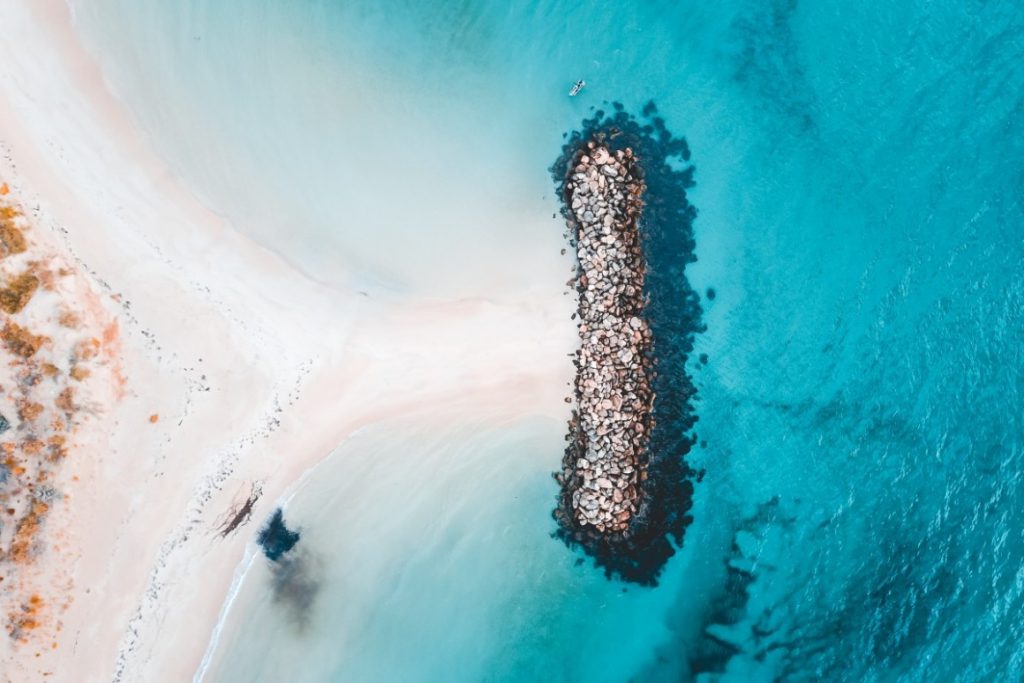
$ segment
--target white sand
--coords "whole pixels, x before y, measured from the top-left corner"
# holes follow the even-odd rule
[[[11,156],[0,171],[27,205],[38,206],[38,224],[91,275],[96,292],[121,295],[122,305],[105,295],[105,305],[121,324],[126,393],[90,425],[88,442],[78,446],[67,464],[80,479],[66,482],[71,501],[47,524],[66,530],[63,542],[78,559],[56,649],[5,645],[0,668],[11,680],[38,680],[42,672],[54,672],[50,680],[103,681],[187,680],[195,674],[235,570],[256,528],[285,488],[363,424],[430,406],[432,414],[449,405],[453,417],[475,413],[567,417],[566,396],[576,335],[569,318],[574,301],[561,293],[570,269],[535,274],[539,286],[515,305],[482,301],[384,301],[315,284],[198,203],[163,167],[119,103],[106,90],[97,67],[76,41],[67,8],[58,0],[0,1],[0,141]],[[250,525],[225,540],[215,534],[216,521],[257,480],[264,491]]]

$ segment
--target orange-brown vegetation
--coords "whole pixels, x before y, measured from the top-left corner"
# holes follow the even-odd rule
[[[74,365],[70,371],[71,378],[77,381],[83,381],[91,375],[91,371],[83,365]]]
[[[33,593],[26,602],[21,604],[19,609],[11,611],[8,615],[6,627],[10,636],[16,640],[24,641],[27,635],[26,631],[30,631],[39,627],[40,623],[39,613],[45,603],[40,595]]]
[[[42,451],[45,445],[43,442],[37,439],[28,439],[22,445],[22,449],[25,454],[30,455],[37,455]],[[42,479],[42,474],[40,476]]]
[[[27,248],[27,244],[23,234],[12,222],[0,220],[0,257],[24,252]]]
[[[66,440],[65,436],[58,434],[52,436],[47,440],[50,450],[50,458],[56,460],[67,456]]]
[[[40,283],[39,279],[30,272],[25,272],[11,281],[6,288],[0,290],[0,309],[7,313],[12,314],[19,312],[27,305],[38,288]]]
[[[43,412],[44,408],[42,404],[26,400],[19,401],[18,410],[19,418],[23,421],[34,421]]]
[[[74,388],[69,386],[62,390],[55,401],[55,406],[60,410],[66,413],[73,413],[76,409],[76,405],[74,401]]]
[[[103,338],[102,340],[103,344],[109,347],[117,342],[119,338],[119,325],[117,319],[113,319],[103,330]]]
[[[59,570],[60,562],[38,563],[42,557],[66,551],[45,529],[47,516],[53,512],[54,500],[60,500],[62,509],[72,498],[62,484],[79,479],[69,472],[61,477],[61,464],[69,454],[79,416],[81,395],[91,400],[96,374],[116,385],[121,381],[118,326],[100,308],[90,305],[96,295],[86,290],[84,301],[78,297],[81,288],[64,289],[58,279],[75,275],[59,254],[32,239],[31,225],[26,216],[6,199],[7,185],[0,194],[0,258],[25,251],[30,260],[18,263],[15,276],[8,265],[0,284],[0,313],[25,315],[17,323],[8,318],[0,326],[0,396],[6,405],[13,404],[21,424],[0,442],[0,460],[7,473],[0,485],[0,510],[9,518],[0,538],[0,614],[6,615],[6,630],[16,643],[26,642],[34,632],[41,647],[48,646],[61,627],[57,614],[70,603],[59,595],[55,600],[48,592],[46,604],[37,592],[39,577]],[[37,321],[56,318],[63,329],[51,339],[35,332]],[[38,290],[54,292],[43,298]],[[73,299],[67,295],[68,290],[77,292]],[[60,369],[70,360],[70,369]]]
[[[100,348],[100,340],[94,337],[90,339],[82,341],[75,345],[74,352],[75,357],[81,360],[90,360],[94,358],[98,355]]]
[[[0,205],[0,257],[25,252],[28,245],[23,233],[15,224],[15,220],[20,216],[20,212],[12,206]]]
[[[72,329],[77,329],[81,323],[79,316],[72,311],[64,309],[59,316],[58,321],[61,326]]]
[[[0,339],[12,353],[23,358],[31,358],[48,339],[44,336],[35,334],[15,323],[9,321],[0,332]]]
[[[23,563],[29,561],[33,540],[49,507],[47,503],[35,499],[28,511],[19,521],[16,527],[14,538],[7,558],[16,563]]]
[[[38,278],[41,287],[48,291],[55,291],[57,284],[59,278],[69,274],[63,267],[53,268],[53,259],[40,260],[36,259],[28,262],[28,270]]]

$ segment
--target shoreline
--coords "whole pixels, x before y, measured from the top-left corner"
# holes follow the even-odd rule
[[[62,544],[75,554],[72,597],[56,647],[41,653],[15,648],[0,650],[2,668],[30,680],[47,671],[77,670],[82,681],[147,680],[157,675],[191,679],[200,669],[240,563],[244,561],[256,527],[291,485],[359,427],[385,417],[429,408],[442,421],[456,416],[541,414],[562,418],[568,412],[560,386],[572,376],[566,356],[574,344],[560,272],[539,273],[538,281],[551,284],[495,303],[481,299],[423,300],[364,296],[312,282],[273,253],[244,236],[190,195],[155,156],[121,105],[105,90],[100,72],[74,35],[68,8],[57,0],[46,0],[29,8],[7,5],[0,12],[11,39],[0,48],[0,129],[10,154],[12,183],[26,206],[38,207],[38,223],[99,290],[121,327],[125,398],[102,417],[111,441],[82,444],[74,454],[77,476]],[[216,520],[256,481],[264,488],[250,521],[226,539],[216,538]],[[175,578],[202,574],[205,581],[192,586]]]

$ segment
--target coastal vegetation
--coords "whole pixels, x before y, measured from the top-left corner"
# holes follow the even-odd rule
[[[81,412],[72,382],[88,393],[99,369],[115,370],[114,341],[99,331],[103,324],[75,293],[75,273],[44,241],[32,237],[32,221],[25,215],[7,183],[0,184],[0,279],[8,283],[0,291],[0,369],[0,584],[3,588],[1,606],[6,633],[19,647],[53,638],[61,628],[59,614],[68,605],[65,593],[40,584],[43,575],[36,568],[42,558],[60,552],[46,532],[53,512],[69,500],[64,486],[71,476],[65,469],[79,424],[88,417]]]

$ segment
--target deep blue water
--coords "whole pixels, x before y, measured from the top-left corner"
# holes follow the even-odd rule
[[[373,537],[354,540],[322,529],[332,519],[367,519],[356,501],[313,492],[288,515],[324,555],[322,617],[310,635],[289,632],[270,602],[253,603],[245,631],[226,641],[213,680],[256,680],[287,660],[292,680],[1017,681],[1024,678],[1024,507],[1020,491],[1024,454],[1024,5],[980,2],[660,2],[578,3],[162,2],[94,1],[79,12],[86,33],[117,35],[105,49],[110,77],[171,161],[207,193],[210,202],[301,263],[315,249],[325,258],[308,266],[321,274],[334,255],[368,279],[417,287],[434,274],[418,243],[394,239],[424,232],[440,242],[470,239],[483,265],[511,246],[540,255],[558,246],[560,227],[547,169],[569,131],[605,100],[620,100],[633,112],[653,98],[672,132],[686,137],[695,167],[696,261],[686,272],[696,291],[716,290],[702,301],[705,327],[689,365],[697,387],[697,435],[707,444],[689,457],[708,473],[697,489],[691,529],[658,588],[621,590],[549,537],[561,427],[550,423],[508,436],[451,435],[430,443],[419,426],[373,452],[410,451],[453,470],[432,471],[416,501],[423,516],[447,511],[433,526],[416,517],[390,519]],[[391,207],[360,198],[379,195],[386,172],[362,172],[379,158],[402,158],[419,184],[448,202],[460,188],[534,226],[515,233],[472,207],[451,222],[410,225]],[[476,467],[511,479],[508,499],[454,485]],[[378,483],[386,474],[352,461],[343,474]],[[299,187],[294,204],[277,205],[282,176]],[[440,165],[409,150],[413,137],[448,162]],[[245,201],[231,194],[235,168],[245,168]],[[475,269],[447,292],[476,293]],[[580,76],[590,85],[573,101],[564,92]],[[167,100],[184,103],[173,117],[153,104]],[[513,272],[503,284],[523,287]]]

